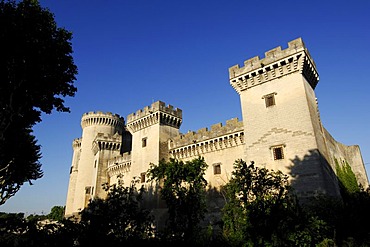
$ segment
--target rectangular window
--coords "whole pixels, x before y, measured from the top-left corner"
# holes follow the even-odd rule
[[[261,98],[265,99],[265,103],[266,107],[270,107],[274,105],[275,105],[275,97],[276,93],[270,93],[272,94],[265,95]]]
[[[140,179],[141,183],[145,183],[145,180],[146,176],[145,178],[146,173],[141,173]]]
[[[147,145],[147,138],[142,138],[142,147],[146,147]]]
[[[91,186],[86,186],[85,189],[85,194],[91,194]]]
[[[279,160],[284,159],[283,147],[281,146],[277,147],[275,147],[273,148],[273,152],[274,160]]]
[[[271,96],[265,97],[266,108],[267,107],[269,107],[275,105],[275,102],[274,95],[269,95]]]
[[[214,175],[221,174],[221,163],[217,163],[213,164],[213,169]]]

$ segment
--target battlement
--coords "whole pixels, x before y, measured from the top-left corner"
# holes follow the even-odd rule
[[[299,38],[292,41],[288,42],[288,48],[284,49],[279,46],[266,52],[264,58],[260,58],[257,56],[249,59],[244,62],[244,66],[235,65],[229,68],[229,75],[230,83],[238,93],[244,90],[265,82],[298,71],[302,73],[313,88],[317,85],[318,77],[316,66],[301,38]]]
[[[129,153],[124,153],[120,156],[114,157],[114,158],[108,161],[108,168],[107,170],[109,177],[116,175],[124,174],[130,171],[131,165],[131,154]]]
[[[164,102],[160,101],[158,101],[153,103],[152,102],[151,106],[147,106],[142,109],[139,110],[127,116],[127,122],[129,123],[134,121],[152,114],[159,111],[163,112],[178,118],[182,118],[182,110],[178,108],[174,108],[171,104],[166,106]]]
[[[111,112],[94,111],[93,111],[89,111],[91,112],[84,113],[83,116],[95,116],[93,117],[98,116],[113,116],[121,118],[120,117],[120,115],[118,114],[114,114]]]
[[[81,147],[81,144],[82,138],[75,138],[73,141],[72,145],[73,149],[77,149]]]
[[[179,128],[182,122],[182,109],[175,108],[171,105],[166,106],[164,102],[158,101],[149,106],[147,106],[140,110],[127,116],[127,127],[131,133],[158,123],[165,125],[171,126],[177,128]]]
[[[238,118],[234,118],[226,121],[226,125],[219,123],[212,125],[209,131],[208,128],[204,128],[200,129],[196,132],[190,131],[188,133],[184,134],[174,137],[170,143],[170,149],[172,149],[188,145],[192,145],[199,142],[212,139],[231,134],[236,132],[243,131],[244,127],[243,126],[243,122],[238,120]]]
[[[106,113],[100,111],[92,112],[94,111],[83,114],[81,121],[81,124],[82,128],[93,125],[105,125],[119,127],[123,129],[124,127],[124,118],[117,114],[114,114],[110,112],[106,112]]]
[[[303,41],[301,38],[299,38],[292,41],[288,42],[288,48],[283,50],[281,46],[275,48],[265,52],[265,58],[259,58],[259,55],[244,61],[244,66],[240,67],[238,64],[233,66],[229,68],[229,77],[230,79],[240,76],[238,75],[244,74],[257,69],[262,68],[267,65],[275,62],[281,59],[302,51],[307,51],[307,50]]]
[[[184,135],[178,136],[171,140],[169,140],[169,150],[170,156],[176,159],[180,159],[189,158],[201,155],[208,153],[238,147],[236,146],[244,145],[244,132],[243,121],[238,121],[237,117],[227,121],[224,127],[221,122],[213,125],[212,124],[210,132],[207,128],[203,128],[195,132],[190,131]]]

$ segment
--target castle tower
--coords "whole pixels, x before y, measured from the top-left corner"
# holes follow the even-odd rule
[[[257,166],[264,166],[269,169],[278,170],[290,175],[292,183],[298,194],[303,198],[311,196],[319,192],[337,196],[339,192],[337,180],[331,167],[323,133],[323,128],[321,124],[314,90],[319,79],[315,64],[301,38],[288,42],[288,48],[283,50],[279,47],[266,52],[264,58],[255,57],[245,61],[243,67],[236,65],[229,69],[230,83],[240,96],[244,126],[245,145],[244,152],[246,162],[254,161]]]
[[[93,195],[100,194],[101,183],[106,182],[106,172],[100,172],[105,169],[101,165],[105,163],[101,160],[111,156],[100,153],[105,150],[112,151],[119,153],[120,148],[118,138],[124,130],[124,119],[118,115],[113,115],[112,113],[90,112],[83,115],[81,122],[82,130],[82,138],[75,140],[73,145],[74,149],[73,160],[71,170],[69,187],[68,190],[65,215],[68,216],[76,214],[84,208]],[[115,137],[109,139],[107,137]]]
[[[72,147],[73,149],[72,164],[70,168],[70,175],[68,188],[67,195],[67,199],[65,212],[67,212],[70,216],[70,212],[73,212],[73,208],[75,191],[77,179],[78,171],[78,164],[80,159],[81,151],[81,138],[77,138],[73,140]]]
[[[96,197],[101,198],[105,198],[107,194],[102,185],[107,183],[110,184],[110,180],[107,173],[108,169],[108,164],[111,159],[115,158],[120,156],[122,144],[122,135],[118,132],[113,135],[102,133],[98,133],[93,142],[93,148],[92,146],[94,157],[94,167],[92,180],[92,184],[90,194],[92,198]]]
[[[127,129],[131,132],[132,136],[131,177],[125,179],[125,183],[133,179],[143,184],[146,180],[144,173],[148,170],[150,163],[156,164],[163,159],[167,160],[169,155],[168,144],[168,140],[173,137],[179,135],[179,129],[182,122],[182,110],[177,108],[174,109],[171,105],[166,106],[164,102],[158,101],[149,106],[145,107],[145,108],[127,116]]]

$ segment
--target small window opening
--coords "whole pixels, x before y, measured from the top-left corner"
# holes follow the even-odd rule
[[[145,178],[146,174],[145,172],[143,173],[141,173],[140,176],[140,181],[141,183],[145,183],[146,176]]]
[[[274,105],[275,105],[275,99],[273,94],[271,95],[269,95],[265,96],[265,101],[266,107],[270,107]]]
[[[85,189],[85,194],[91,194],[91,186],[86,186]]]
[[[147,138],[142,138],[142,147],[146,147],[147,145]]]
[[[221,163],[217,163],[213,165],[213,167],[214,175],[221,174]]]
[[[275,160],[279,160],[284,159],[283,147],[277,147],[273,148],[274,161]]]

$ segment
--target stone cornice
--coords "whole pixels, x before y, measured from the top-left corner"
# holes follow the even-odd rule
[[[131,156],[129,153],[125,153],[121,156],[116,157],[108,162],[108,169],[107,167],[108,176],[111,177],[115,175],[118,175],[126,173],[130,171],[131,163]]]
[[[103,150],[120,151],[121,147],[121,144],[122,136],[117,133],[114,135],[105,134],[99,133],[94,140],[92,148],[94,155],[99,151]]]
[[[217,138],[221,136],[225,136],[232,133],[241,131],[244,129],[243,122],[236,118],[231,119],[227,120],[225,126],[221,123],[217,123],[212,125],[209,130],[207,127],[199,129],[197,132],[191,131],[185,134],[181,134],[172,138],[169,144],[169,149],[186,146],[190,144],[194,144],[196,142],[200,142],[208,140]]]
[[[243,68],[238,65],[229,68],[229,73],[230,83],[235,90],[240,94],[240,92],[261,84],[281,77],[293,73],[299,72],[304,76],[314,90],[318,82],[319,77],[314,63],[308,51],[305,47],[303,41],[299,38],[288,43],[288,49],[282,50],[280,46],[265,53],[265,58],[261,59],[258,56],[245,61]]]
[[[188,144],[183,146],[170,149],[169,152],[172,158],[180,159],[185,158],[198,156],[203,154],[220,150],[232,148],[240,145],[244,145],[244,130],[240,130],[235,132],[226,134],[226,135],[216,137],[208,140],[198,141],[194,140],[194,143]]]
[[[96,125],[100,125],[113,126],[124,129],[124,118],[117,114],[113,114],[109,112],[104,113],[99,111],[97,112],[90,112],[83,114],[83,116],[81,120],[81,124],[82,128],[84,128],[88,126]]]
[[[171,104],[166,106],[164,102],[158,101],[150,105],[152,106],[147,106],[140,110],[127,116],[127,129],[132,133],[148,127],[155,124],[159,124],[171,126],[179,129],[182,122],[182,110],[178,108],[174,108]]]
[[[108,167],[108,173],[109,177],[111,177],[115,175],[118,175],[126,173],[130,171],[131,163],[131,161],[126,161],[128,162],[120,163],[116,164]]]

